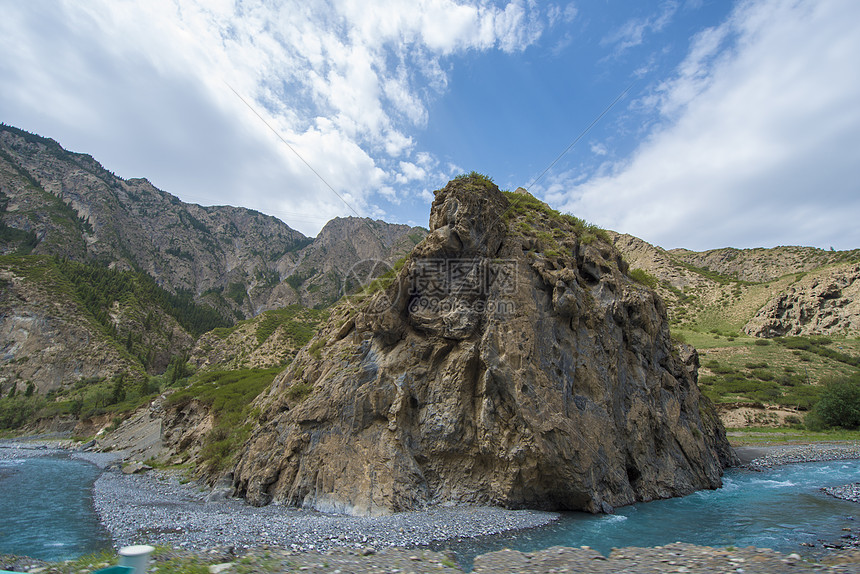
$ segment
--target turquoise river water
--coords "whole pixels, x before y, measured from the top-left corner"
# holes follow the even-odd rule
[[[820,540],[838,541],[845,527],[860,531],[860,506],[824,495],[820,488],[860,481],[860,460],[782,466],[767,472],[731,470],[726,473],[723,488],[715,491],[702,491],[683,498],[644,503],[618,509],[615,515],[592,515],[581,513],[564,513],[560,520],[546,527],[496,536],[439,543],[434,548],[450,548],[468,563],[474,555],[508,547],[526,552],[557,545],[572,546],[588,545],[606,554],[614,547],[662,545],[677,541],[714,546],[760,546],[787,552],[805,552],[801,543],[820,545]],[[47,560],[62,560],[110,547],[110,536],[99,523],[92,503],[92,485],[101,470],[86,462],[57,457],[0,460],[0,553],[23,554]]]

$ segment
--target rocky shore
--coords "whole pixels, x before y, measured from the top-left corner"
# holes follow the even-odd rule
[[[770,446],[768,447],[739,447],[735,449],[743,463],[742,468],[757,471],[769,469],[779,465],[837,460],[849,460],[860,459],[860,445],[853,443],[818,443],[816,444]]]
[[[201,489],[192,483],[181,484],[176,475],[155,471],[145,474],[128,476],[116,471],[107,471],[94,484],[94,503],[102,521],[119,546],[144,542],[198,550],[208,550],[214,547],[242,550],[263,545],[277,546],[296,551],[325,550],[336,547],[357,549],[423,545],[437,540],[497,534],[505,531],[542,526],[556,519],[558,514],[538,511],[515,511],[498,508],[465,506],[435,507],[425,510],[374,517],[360,517],[328,514],[273,505],[260,508]]]
[[[124,475],[114,463],[116,456],[110,453],[72,453],[108,470],[97,480],[93,490],[96,509],[117,546],[146,542],[158,546],[152,572],[208,571],[213,574],[248,574],[252,572],[358,572],[463,572],[471,568],[478,573],[523,572],[745,572],[860,572],[860,549],[849,549],[818,556],[818,561],[758,548],[720,549],[678,543],[662,547],[614,549],[607,557],[589,548],[551,548],[529,553],[507,550],[477,556],[472,565],[459,564],[454,554],[423,549],[429,542],[486,535],[544,525],[556,519],[555,513],[504,510],[499,508],[452,506],[378,517],[341,516],[274,506],[257,508],[181,479],[181,475],[157,470],[144,474]],[[763,470],[780,464],[860,458],[859,445],[821,444],[811,445],[738,449],[746,468]],[[0,556],[0,569],[51,573],[84,574],[106,564],[83,566],[77,562],[50,564],[27,558]],[[59,450],[31,446],[0,450],[0,458],[54,454]],[[860,502],[860,483],[825,490],[832,495]]]

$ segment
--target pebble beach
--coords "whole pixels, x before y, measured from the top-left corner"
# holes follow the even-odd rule
[[[556,519],[558,514],[538,511],[515,511],[489,507],[453,506],[374,517],[334,515],[273,505],[259,508],[250,506],[241,500],[222,498],[216,501],[208,501],[209,492],[191,483],[181,484],[175,476],[155,471],[140,475],[127,476],[115,471],[108,471],[95,482],[94,499],[96,510],[118,546],[139,543],[144,540],[151,544],[173,546],[197,550],[220,548],[246,549],[262,545],[283,547],[294,551],[325,550],[335,547],[355,549],[416,546],[439,540],[495,534],[505,531],[542,526]]]

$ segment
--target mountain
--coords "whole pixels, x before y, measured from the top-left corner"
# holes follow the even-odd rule
[[[239,455],[234,477],[236,492],[253,504],[280,503],[355,514],[377,514],[451,502],[602,512],[637,501],[669,497],[720,486],[721,471],[734,460],[718,417],[697,387],[695,350],[676,347],[670,340],[665,306],[652,290],[629,278],[625,262],[604,233],[571,216],[563,216],[524,192],[504,195],[489,179],[475,173],[455,179],[437,193],[430,214],[430,233],[402,263],[333,310],[331,319],[257,400],[258,423]]]
[[[361,218],[336,219],[328,223],[316,240],[308,238],[277,219],[249,209],[228,206],[206,207],[185,203],[150,184],[146,179],[121,179],[104,168],[90,156],[66,151],[57,142],[3,124],[0,129],[0,253],[27,253],[57,256],[122,270],[131,269],[145,273],[170,292],[189,291],[196,301],[215,307],[228,319],[250,318],[263,311],[294,303],[316,308],[332,304],[342,293],[341,281],[358,257],[394,262],[422,237],[426,230]]]
[[[847,263],[818,269],[808,274],[801,274],[788,289],[772,297],[743,328],[744,333],[759,337],[779,337],[789,335],[830,335],[855,338],[860,336],[860,263]]]
[[[266,307],[272,309],[294,304],[312,308],[321,308],[330,306],[351,289],[348,283],[351,270],[358,264],[376,263],[379,268],[376,273],[380,274],[391,267],[397,260],[406,256],[413,247],[426,236],[426,229],[365,218],[348,217],[333,219],[326,224],[315,239],[298,253],[297,261],[279,287],[273,290],[266,303]]]
[[[140,179],[120,179],[89,156],[66,151],[56,141],[0,124],[0,274],[4,287],[0,300],[0,390],[7,394],[32,384],[41,394],[85,380],[105,381],[121,375],[136,379],[164,373],[171,361],[187,359],[201,333],[295,304],[318,308],[329,306],[343,294],[349,269],[362,258],[393,264],[427,233],[424,229],[359,218],[332,219],[316,239],[308,238],[277,219],[251,210],[230,206],[206,207],[186,203]],[[249,347],[246,352],[268,366],[271,356],[279,355],[278,365],[291,356],[291,352],[268,353]],[[230,356],[222,347],[221,355],[196,356],[195,362],[210,364],[218,356]],[[281,340],[279,331],[268,345]],[[224,366],[238,364],[231,358]]]
[[[279,309],[266,311],[254,318],[242,321],[231,327],[214,329],[200,336],[190,353],[189,362],[196,370],[205,371],[284,367],[290,363],[297,353],[314,335],[319,324],[328,317],[327,310],[310,309],[296,304]]]
[[[831,251],[809,247],[785,247],[746,249],[727,248],[698,252],[681,249],[666,250],[629,235],[609,232],[615,245],[622,253],[632,269],[645,273],[639,277],[651,284],[667,302],[675,330],[694,329],[719,322],[718,328],[728,328],[758,336],[770,337],[790,334],[852,336],[858,336],[858,317],[853,305],[854,294],[860,285],[854,286],[857,264],[860,260],[860,249],[845,251]],[[770,330],[754,326],[765,319],[753,319],[760,312],[779,320],[779,325]],[[786,314],[779,310],[794,304],[786,302],[790,293],[797,294],[796,302],[807,310]],[[821,310],[824,317],[813,319]],[[842,298],[843,289],[850,296]]]
[[[65,151],[56,142],[4,125],[0,131],[0,185],[5,205],[3,220],[5,227],[36,235],[36,242],[30,248],[30,253],[60,256],[80,261],[94,261],[111,268],[141,270],[171,291],[188,290],[198,297],[239,283],[246,288],[279,281],[278,273],[287,270],[299,249],[311,241],[275,218],[246,209],[230,207],[203,207],[184,203],[153,186],[145,179],[123,180],[106,170],[89,156]],[[234,307],[248,314],[251,302],[239,301]],[[6,253],[16,246],[6,245]]]

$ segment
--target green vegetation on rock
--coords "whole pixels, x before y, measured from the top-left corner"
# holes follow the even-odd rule
[[[200,455],[200,461],[206,473],[215,473],[227,467],[238,449],[246,439],[254,422],[251,418],[251,403],[263,390],[269,386],[281,368],[253,369],[199,373],[191,378],[187,386],[178,390],[168,397],[166,404],[169,407],[180,407],[194,400],[199,401],[209,407],[214,419],[214,426],[205,437]]]
[[[509,223],[517,219],[516,227],[520,231],[528,235],[532,228],[531,223],[535,221],[535,215],[546,218],[562,231],[573,233],[582,243],[589,244],[598,238],[609,243],[612,241],[606,231],[597,226],[570,214],[560,212],[550,207],[545,203],[526,192],[512,192],[504,191],[503,193],[509,202],[509,207],[504,216]],[[524,221],[517,216],[525,217]]]

